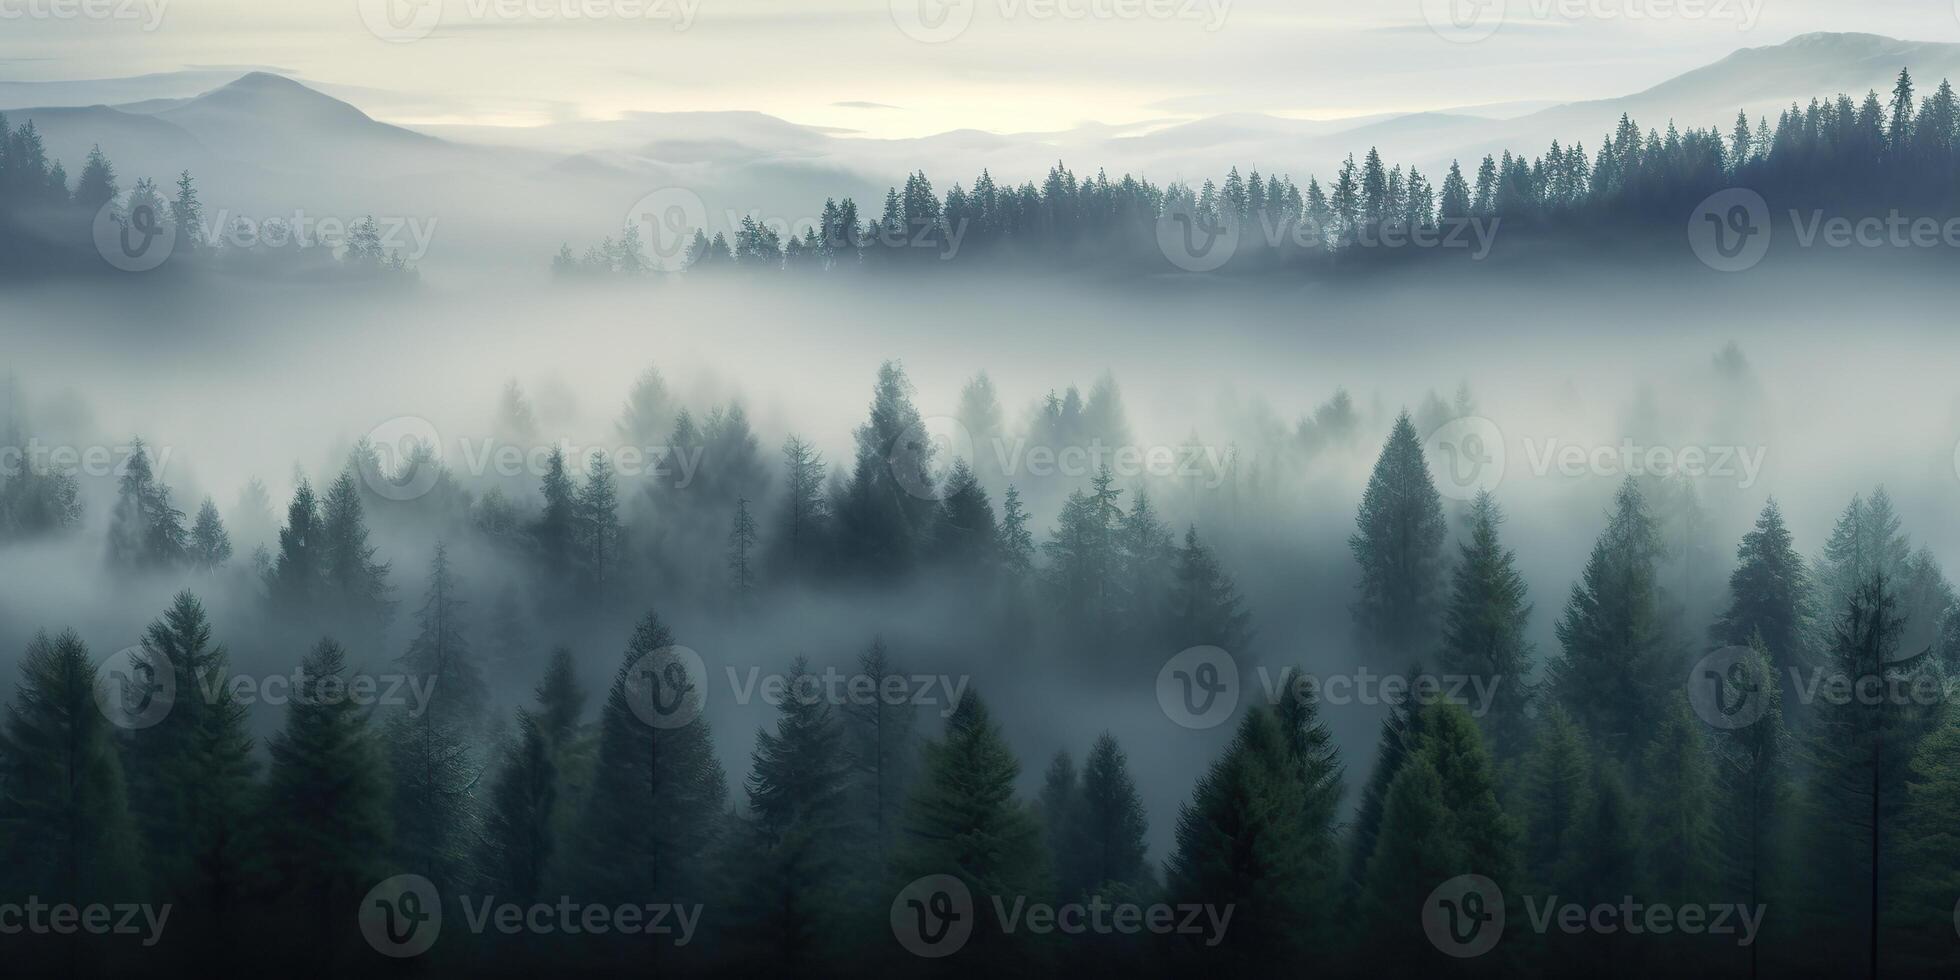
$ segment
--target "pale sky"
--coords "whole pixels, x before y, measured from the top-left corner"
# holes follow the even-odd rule
[[[513,124],[607,118],[629,110],[757,110],[799,123],[887,136],[917,136],[964,128],[1012,133],[1244,110],[1317,118],[1514,102],[1609,97],[1637,90],[1745,47],[1775,44],[1807,31],[1867,31],[1915,40],[1960,41],[1954,0],[1509,0],[1501,21],[1478,20],[1475,0],[803,0],[444,0],[439,19],[412,0],[0,0],[0,80],[74,80],[204,68],[269,68],[317,83],[365,89],[349,98],[381,119],[402,123]],[[1466,22],[1498,25],[1480,41],[1450,41],[1429,25],[1453,2],[1467,5]],[[417,39],[391,43],[376,31]]]

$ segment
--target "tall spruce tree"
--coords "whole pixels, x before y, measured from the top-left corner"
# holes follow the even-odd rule
[[[1475,497],[1469,517],[1470,539],[1461,545],[1449,602],[1444,614],[1443,643],[1438,659],[1443,673],[1475,679],[1470,689],[1489,693],[1489,702],[1470,706],[1491,737],[1493,753],[1502,763],[1524,752],[1528,724],[1526,712],[1529,699],[1525,676],[1533,653],[1524,631],[1531,611],[1523,578],[1515,568],[1515,555],[1498,541],[1498,529],[1505,518],[1492,496],[1486,490]]]
[[[574,512],[574,530],[576,543],[578,573],[586,595],[597,598],[605,596],[616,584],[621,570],[624,533],[618,515],[618,505],[613,466],[609,457],[604,452],[595,451],[590,456],[586,481],[578,488]]]
[[[130,455],[123,465],[109,531],[111,561],[119,568],[132,569],[168,568],[189,558],[189,534],[183,524],[184,514],[170,504],[170,490],[154,474],[147,447],[140,438],[133,440]]]
[[[1791,782],[1789,739],[1782,717],[1780,685],[1769,680],[1774,676],[1773,656],[1760,634],[1752,637],[1749,673],[1758,680],[1761,710],[1747,726],[1716,730],[1714,760],[1718,812],[1714,872],[1721,890],[1751,908],[1764,904],[1779,907],[1789,905],[1792,862],[1790,850],[1794,797]],[[1767,937],[1752,944],[1747,956],[1752,976],[1763,972],[1763,946],[1772,945]]]
[[[804,659],[798,657],[788,672],[789,687],[780,704],[775,732],[759,731],[747,785],[750,818],[738,838],[732,861],[736,880],[734,905],[740,955],[755,971],[802,977],[830,970],[840,952],[846,916],[840,900],[841,856],[847,833],[846,794],[850,773],[842,728]]]
[[[962,970],[986,971],[1025,968],[1036,962],[1036,951],[995,916],[996,900],[1011,908],[1016,897],[1047,894],[1052,880],[1039,822],[1026,804],[1015,798],[1013,785],[1021,769],[980,697],[969,688],[950,717],[942,737],[925,742],[922,771],[906,807],[904,843],[898,854],[896,879],[902,882],[932,875],[952,875],[965,883],[973,898],[974,927],[969,940],[959,953]]]
[[[807,581],[816,573],[825,559],[826,529],[830,515],[823,491],[826,469],[821,453],[800,438],[791,435],[782,447],[786,477],[785,495],[772,539],[774,554],[772,563],[780,576],[791,581]]]
[[[1786,703],[1796,704],[1793,673],[1812,665],[1813,610],[1809,568],[1796,550],[1776,500],[1770,499],[1758,517],[1753,530],[1744,535],[1737,549],[1737,565],[1729,579],[1730,604],[1711,629],[1711,638],[1718,644],[1733,646],[1749,645],[1759,635],[1768,654]]]
[[[934,485],[930,475],[933,451],[912,401],[913,387],[898,362],[885,362],[879,370],[867,421],[855,431],[856,456],[838,512],[841,556],[856,573],[874,578],[888,578],[906,573],[918,558],[929,533],[935,502],[928,490]]]
[[[1404,971],[1441,964],[1443,955],[1424,939],[1419,911],[1433,889],[1458,875],[1475,874],[1490,879],[1508,894],[1515,894],[1520,850],[1519,827],[1497,804],[1495,771],[1475,721],[1461,705],[1440,702],[1420,707],[1423,718],[1414,749],[1390,785],[1384,804],[1380,835],[1365,876],[1359,907],[1369,923],[1371,947]],[[1496,970],[1501,957],[1485,967]]]
[[[843,714],[858,785],[851,796],[858,801],[858,817],[870,864],[881,873],[893,855],[903,821],[905,802],[918,772],[918,747],[916,743],[917,707],[909,698],[888,698],[881,693],[893,679],[904,679],[903,670],[893,662],[882,639],[875,639],[858,659],[858,675],[866,679],[875,696],[846,703]]]
[[[1593,768],[1584,733],[1563,708],[1555,703],[1547,708],[1537,724],[1536,742],[1523,767],[1520,797],[1525,825],[1524,871],[1533,888],[1546,893],[1557,892],[1556,876],[1564,859],[1576,849],[1593,782]]]
[[[320,589],[325,546],[317,499],[309,482],[301,477],[288,508],[286,524],[278,531],[279,552],[270,569],[266,587],[274,602],[287,612],[310,612]]]
[[[1833,945],[1828,964],[1833,969],[1877,969],[1881,942],[1880,912],[1899,865],[1898,844],[1893,835],[1904,803],[1907,766],[1931,721],[1929,707],[1909,694],[1932,667],[1925,656],[1902,656],[1898,646],[1905,624],[1898,612],[1891,581],[1879,570],[1848,598],[1846,607],[1834,617],[1826,677],[1841,694],[1820,697],[1807,732],[1805,759],[1810,779],[1803,845],[1809,854],[1805,920],[1809,929],[1830,929],[1848,942]],[[1857,923],[1848,933],[1844,924]]]
[[[1139,794],[1128,769],[1127,757],[1113,736],[1106,732],[1097,739],[1084,764],[1075,806],[1070,809],[1063,837],[1069,849],[1058,854],[1059,893],[1065,897],[1107,893],[1114,888],[1132,892],[1148,882],[1149,871],[1145,862],[1148,821]]]
[[[322,581],[330,611],[348,622],[354,634],[364,639],[376,635],[392,613],[393,603],[388,597],[393,588],[387,582],[389,563],[375,561],[376,546],[369,543],[369,535],[357,480],[351,467],[341,473],[329,487],[321,510],[321,563]]]
[[[427,681],[428,703],[413,706],[416,714],[443,723],[459,733],[473,731],[480,725],[489,696],[479,667],[469,648],[463,584],[453,569],[445,543],[438,541],[430,562],[428,584],[422,609],[418,613],[418,633],[398,662],[407,669]]]
[[[323,638],[302,661],[282,729],[269,740],[270,762],[259,819],[261,856],[277,889],[277,903],[298,922],[308,923],[308,930],[298,938],[313,963],[330,962],[341,948],[351,944],[358,900],[389,872],[383,857],[390,852],[389,786],[385,755],[370,724],[368,711],[348,696],[345,652],[333,639]]]
[[[1567,707],[1597,749],[1624,761],[1644,745],[1644,737],[1661,721],[1663,692],[1678,684],[1677,655],[1664,629],[1655,563],[1661,545],[1637,484],[1630,477],[1619,489],[1609,523],[1594,546],[1580,582],[1575,584],[1556,629],[1563,651],[1550,665],[1548,680],[1554,696]]]
[[[1217,646],[1237,654],[1245,650],[1255,636],[1250,612],[1245,609],[1235,584],[1210,551],[1200,540],[1194,526],[1189,526],[1182,547],[1177,551],[1169,595],[1165,607],[1164,641],[1168,649],[1181,649],[1199,645]]]
[[[1405,410],[1397,419],[1366,486],[1349,546],[1360,568],[1359,596],[1352,609],[1364,641],[1378,654],[1404,658],[1414,656],[1433,641],[1441,579],[1441,548],[1447,531],[1443,511],[1415,426]]]
[[[169,711],[154,725],[129,733],[124,754],[131,809],[141,831],[151,884],[162,894],[185,907],[199,947],[224,941],[223,927],[247,895],[253,857],[249,849],[256,763],[247,729],[249,708],[234,697],[226,648],[213,642],[210,622],[200,601],[187,590],[176,594],[169,609],[148,627],[140,644],[144,657],[172,672],[175,695]]]
[[[536,715],[520,709],[517,719],[518,733],[501,760],[490,788],[476,862],[484,889],[519,904],[542,898],[557,846],[554,817],[558,800],[558,771],[554,761],[551,741]]]
[[[668,691],[647,691],[645,679],[633,676],[634,670],[650,670],[665,683],[674,679],[673,636],[656,614],[648,613],[635,628],[601,710],[596,758],[579,825],[575,876],[578,892],[590,901],[682,900],[705,893],[708,882],[704,859],[720,836],[720,817],[726,794],[726,778],[714,751],[709,725],[699,710],[707,692],[692,687],[706,679],[689,679],[671,696],[683,699],[672,718],[686,718],[686,724],[658,728],[641,717],[656,710],[650,706],[635,707],[634,698],[667,697]]]
[[[205,572],[214,571],[228,562],[232,556],[232,544],[213,500],[207,496],[202,502],[188,538],[188,556],[193,566]]]
[[[931,535],[931,548],[940,561],[967,574],[990,577],[997,566],[997,540],[999,531],[994,513],[986,492],[965,459],[956,459],[941,491],[941,499]]]
[[[1330,908],[1316,907],[1314,848],[1304,792],[1286,735],[1274,710],[1258,703],[1246,711],[1229,747],[1198,782],[1191,800],[1180,808],[1175,835],[1176,850],[1166,868],[1166,891],[1169,901],[1234,908],[1231,928],[1215,948],[1201,951],[1206,968],[1232,974],[1265,968],[1309,953],[1309,938],[1302,925],[1330,917]],[[1181,937],[1173,952],[1189,958],[1198,955],[1196,938]]]

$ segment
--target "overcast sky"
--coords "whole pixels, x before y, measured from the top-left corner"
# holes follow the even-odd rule
[[[363,109],[394,122],[518,124],[610,116],[626,110],[759,110],[801,123],[887,136],[922,135],[960,128],[1022,132],[1232,111],[1260,111],[1315,118],[1501,103],[1607,97],[1635,91],[1743,47],[1775,44],[1807,31],[1865,31],[1918,40],[1960,41],[1954,0],[1510,0],[1500,20],[1473,4],[1503,0],[451,0],[419,10],[412,0],[0,0],[0,80],[83,79],[216,67],[265,67],[319,83],[364,87]],[[105,19],[45,16],[98,7],[122,16]],[[1471,25],[1452,39],[1447,2]]]

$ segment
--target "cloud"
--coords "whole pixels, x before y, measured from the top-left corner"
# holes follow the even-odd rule
[[[836,107],[862,109],[898,109],[902,107],[878,102],[852,100],[833,102],[832,105]]]

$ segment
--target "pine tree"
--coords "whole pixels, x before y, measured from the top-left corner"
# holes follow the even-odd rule
[[[1180,808],[1175,837],[1177,849],[1166,868],[1166,895],[1173,904],[1196,903],[1235,908],[1230,930],[1217,947],[1203,952],[1207,968],[1235,976],[1308,953],[1307,933],[1300,927],[1331,910],[1314,908],[1313,887],[1316,875],[1304,796],[1284,734],[1273,710],[1256,704],[1245,713],[1229,748],[1198,782],[1191,800]]]
[[[1899,823],[1900,876],[1897,886],[1887,898],[1889,959],[1894,969],[1913,974],[1937,975],[1949,967],[1954,943],[1951,898],[1960,892],[1960,836],[1954,825],[1954,814],[1960,811],[1960,714],[1948,706],[1945,719],[1936,731],[1922,742],[1909,764],[1907,795]]]
[[[734,860],[739,883],[735,910],[744,958],[752,958],[758,968],[796,977],[822,971],[832,963],[844,919],[837,892],[846,815],[845,799],[850,773],[841,725],[816,687],[806,659],[798,658],[788,670],[789,690],[781,704],[775,732],[759,731],[747,786],[751,818]]]
[[[1429,643],[1436,623],[1436,598],[1441,582],[1440,551],[1446,532],[1441,503],[1424,457],[1421,442],[1406,411],[1399,415],[1366,487],[1349,545],[1360,567],[1360,597],[1352,608],[1363,638],[1377,654],[1411,657]]]
[[[878,693],[868,700],[854,700],[845,706],[844,721],[859,787],[851,794],[859,803],[859,822],[871,857],[869,863],[880,873],[886,865],[903,821],[905,801],[916,775],[917,749],[914,741],[917,718],[916,706],[908,699],[890,699]],[[875,639],[858,659],[858,673],[876,692],[883,691],[889,678],[903,678],[903,671],[892,662],[882,639]]]
[[[651,671],[665,683],[675,678],[672,635],[656,615],[649,613],[635,628],[600,714],[596,759],[577,835],[576,875],[580,894],[595,902],[674,900],[705,893],[707,872],[703,862],[719,835],[719,818],[726,794],[725,775],[715,756],[711,733],[698,708],[707,692],[691,687],[704,679],[691,679],[677,692],[686,724],[657,728],[640,717],[655,710],[644,704],[636,709],[634,698],[665,697],[665,692],[649,692],[634,671]]]
[[[578,552],[578,490],[574,478],[570,475],[562,448],[554,447],[548,457],[541,487],[544,504],[542,515],[532,530],[532,537],[541,555],[546,572],[555,576],[564,576],[573,572]]]
[[[50,902],[128,901],[136,896],[141,877],[136,854],[137,840],[128,809],[121,766],[109,722],[94,702],[96,671],[79,636],[72,629],[53,637],[37,632],[21,662],[21,678],[0,741],[0,820],[7,830],[0,838],[6,856],[4,876],[11,894],[39,896]]]
[[[1823,929],[1850,919],[1862,927],[1848,935],[1865,939],[1861,951],[1869,969],[1877,968],[1880,907],[1898,863],[1897,845],[1889,833],[1904,805],[1907,766],[1928,723],[1926,708],[1901,695],[1931,666],[1923,656],[1899,657],[1898,642],[1904,627],[1889,580],[1879,571],[1852,595],[1843,611],[1834,618],[1828,668],[1830,681],[1851,684],[1851,691],[1879,689],[1881,696],[1822,697],[1814,707],[1805,760],[1811,775],[1803,845],[1810,855],[1806,922]],[[1860,960],[1847,943],[1832,965],[1849,969]]]
[[[273,600],[291,612],[308,612],[319,593],[324,566],[326,545],[317,502],[309,482],[301,477],[289,507],[286,524],[278,533],[279,553],[273,565],[267,585]]]
[[[386,580],[390,564],[373,560],[377,547],[370,544],[358,483],[350,466],[330,486],[322,506],[321,535],[322,582],[335,612],[352,620],[354,630],[378,630],[392,613],[393,602],[387,596],[393,590]]]
[[[1718,818],[1715,873],[1722,890],[1751,907],[1764,904],[1782,906],[1789,897],[1790,862],[1788,850],[1793,801],[1789,778],[1788,737],[1783,725],[1779,684],[1767,683],[1773,672],[1771,655],[1760,634],[1752,639],[1749,671],[1760,683],[1758,696],[1763,698],[1761,711],[1749,725],[1716,731],[1714,759]],[[1768,944],[1759,939],[1748,954],[1754,974],[1762,954],[1756,947]]]
[[[910,568],[924,546],[936,504],[928,491],[934,484],[929,474],[933,447],[924,438],[920,415],[912,403],[912,385],[897,362],[885,362],[880,368],[868,419],[856,432],[856,456],[838,518],[845,561],[863,575],[888,578],[902,574]]]
[[[985,491],[964,459],[955,462],[942,490],[942,496],[931,536],[932,548],[938,558],[956,569],[979,575],[990,573],[996,565],[998,529],[993,511]]]
[[[518,711],[518,735],[501,762],[490,791],[477,864],[482,870],[483,889],[513,902],[526,903],[542,897],[556,847],[554,819],[557,803],[558,770],[554,761],[551,741],[536,717],[528,711]]]
[[[1177,555],[1171,531],[1159,517],[1146,490],[1140,487],[1136,491],[1131,509],[1120,521],[1116,537],[1117,551],[1116,573],[1120,608],[1142,631],[1149,632],[1147,624],[1162,613],[1173,585],[1174,565]]]
[[[555,745],[562,745],[570,739],[576,730],[583,711],[586,696],[578,684],[572,651],[561,647],[552,653],[543,679],[534,692],[537,703],[536,720],[544,736]]]
[[[1737,566],[1729,578],[1730,605],[1710,630],[1714,642],[1730,646],[1745,646],[1760,635],[1771,659],[1772,671],[1792,699],[1795,694],[1792,673],[1812,664],[1809,641],[1814,629],[1808,568],[1796,550],[1777,503],[1772,497],[1758,517],[1754,529],[1744,535],[1737,549]]]
[[[119,191],[113,166],[103,154],[100,147],[96,145],[92,147],[87,157],[84,169],[77,183],[74,198],[75,202],[79,207],[90,210],[97,210],[116,198]]]
[[[747,498],[738,498],[736,511],[732,520],[727,549],[727,562],[730,593],[736,605],[743,608],[755,600],[756,578],[752,557],[757,541],[757,525],[750,513]]]
[[[965,883],[973,896],[975,924],[971,937],[959,953],[963,969],[993,970],[1027,966],[1032,953],[994,918],[994,899],[1011,906],[1017,896],[1041,895],[1048,892],[1050,878],[1040,825],[1028,807],[1014,797],[1014,783],[1021,769],[977,693],[967,690],[948,722],[943,737],[925,743],[923,769],[905,810],[905,844],[897,858],[897,880],[906,881],[930,875],[954,875]]]
[[[1524,869],[1534,888],[1550,893],[1557,890],[1556,878],[1567,855],[1577,849],[1582,819],[1588,808],[1593,780],[1591,760],[1584,733],[1561,706],[1552,704],[1539,721],[1536,743],[1526,760],[1522,776],[1521,799],[1526,831]]]
[[[228,535],[223,526],[214,503],[208,496],[202,502],[190,535],[189,557],[193,566],[207,572],[212,571],[229,561],[232,554],[232,546]]]
[[[997,450],[997,442],[1002,436],[1002,413],[993,382],[985,371],[980,371],[963,388],[955,417],[964,428],[973,445],[976,458],[972,461],[976,474],[984,483],[998,487],[995,481],[1005,476]]]
[[[1080,792],[1080,782],[1072,756],[1065,750],[1059,750],[1051,759],[1043,777],[1041,792],[1036,802],[1036,809],[1041,819],[1045,842],[1054,861],[1054,869],[1063,897],[1071,895],[1070,860],[1072,856],[1068,837],[1073,810]]]
[[[1164,637],[1168,648],[1184,649],[1192,646],[1209,645],[1235,652],[1243,651],[1250,643],[1254,634],[1250,613],[1245,610],[1235,584],[1200,540],[1192,526],[1187,528],[1183,547],[1178,550],[1171,589],[1166,605],[1167,621]]]
[[[611,462],[603,452],[596,451],[591,454],[587,478],[577,492],[574,516],[579,573],[587,595],[602,597],[616,583],[622,559],[623,531],[617,513],[617,495]]]
[[[1515,892],[1519,857],[1519,827],[1497,804],[1494,768],[1473,718],[1459,705],[1443,702],[1422,706],[1421,733],[1386,793],[1379,839],[1365,876],[1360,905],[1374,930],[1370,943],[1405,969],[1441,962],[1422,935],[1421,919],[1408,911],[1420,908],[1433,888],[1459,875],[1477,874],[1496,882],[1501,890]]]
[[[826,524],[830,516],[823,491],[826,468],[821,454],[807,442],[792,435],[785,443],[783,449],[787,479],[786,493],[773,542],[776,554],[774,565],[791,581],[803,581],[814,575],[824,558]]]
[[[1020,493],[1010,485],[1004,493],[1001,518],[998,528],[997,549],[1005,571],[1011,581],[1025,582],[1033,572],[1035,550],[1031,532],[1028,528],[1029,516],[1022,504]]]
[[[475,835],[476,803],[471,792],[479,771],[457,721],[428,708],[418,712],[408,711],[389,716],[383,728],[393,786],[389,797],[392,819],[392,855],[396,866],[423,875],[443,887],[454,887],[468,880],[469,843]]]
[[[1553,695],[1566,706],[1596,748],[1623,760],[1641,747],[1641,736],[1660,722],[1662,691],[1679,684],[1676,656],[1663,630],[1655,562],[1660,546],[1655,528],[1636,483],[1630,477],[1619,489],[1610,521],[1595,545],[1580,582],[1574,586],[1556,630],[1563,649],[1548,671]]]
[[[141,439],[135,439],[121,474],[109,532],[111,560],[122,569],[147,569],[172,567],[189,557],[189,536],[183,525],[183,513],[170,505],[170,490],[155,477],[147,450]]]
[[[304,659],[288,705],[285,725],[269,742],[270,763],[258,825],[263,836],[261,855],[291,912],[313,927],[312,957],[327,957],[351,935],[354,917],[348,914],[365,892],[386,875],[380,858],[389,852],[390,822],[386,758],[368,721],[368,712],[347,696],[345,652],[334,640],[324,637]]]
[[[1696,721],[1683,700],[1677,698],[1671,708],[1665,711],[1644,756],[1642,789],[1647,801],[1642,838],[1647,850],[1644,864],[1658,899],[1689,902],[1709,889],[1708,874],[1714,862],[1714,807],[1716,802],[1713,770]]]
[[[1443,673],[1476,680],[1471,689],[1490,692],[1490,703],[1471,706],[1491,737],[1494,754],[1502,761],[1513,758],[1525,749],[1528,695],[1525,678],[1533,653],[1524,632],[1531,610],[1522,576],[1516,571],[1514,553],[1500,544],[1497,532],[1505,517],[1488,491],[1482,491],[1471,506],[1469,540],[1459,546],[1460,556],[1454,571],[1451,596],[1444,612],[1443,645],[1438,659]]]
[[[1419,739],[1423,717],[1418,705],[1404,697],[1392,703],[1379,728],[1375,764],[1363,789],[1349,833],[1346,872],[1349,897],[1355,899],[1367,880],[1368,866],[1378,845],[1389,791],[1394,781],[1413,754]]]
[[[210,623],[199,600],[186,590],[175,596],[169,609],[148,627],[140,645],[146,658],[171,670],[175,694],[169,711],[154,725],[131,733],[125,754],[131,810],[141,831],[152,885],[198,917],[199,944],[222,941],[224,921],[245,897],[251,856],[247,849],[256,763],[247,729],[249,709],[234,697],[225,647],[213,644]]]
[[[411,706],[415,714],[439,721],[461,733],[475,730],[480,724],[489,697],[480,670],[468,647],[463,584],[453,570],[445,543],[438,541],[431,561],[424,603],[418,614],[419,632],[398,662],[428,683],[429,703]]]
[[[657,368],[649,367],[636,378],[628,394],[626,405],[616,426],[618,434],[629,445],[645,448],[657,446],[669,431],[673,420],[675,406],[665,379]]]

